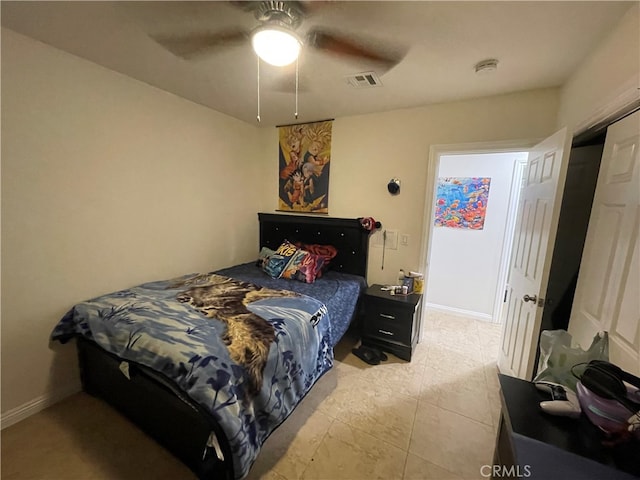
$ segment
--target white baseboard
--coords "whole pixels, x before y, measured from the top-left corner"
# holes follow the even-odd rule
[[[77,384],[45,394],[8,411],[3,413],[0,418],[0,430],[8,427],[42,410],[54,404],[71,395],[81,391],[81,386],[79,382]]]
[[[488,314],[466,310],[457,308],[440,305],[431,303],[426,303],[426,307],[431,310],[458,315],[469,317],[478,320],[494,323],[494,320],[492,316]]]

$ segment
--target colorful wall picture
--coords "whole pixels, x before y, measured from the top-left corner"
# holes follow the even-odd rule
[[[463,229],[483,230],[485,217],[488,200],[491,178],[483,177],[446,177],[438,179],[436,197],[435,226]]]
[[[332,130],[332,121],[319,122],[279,127],[279,191],[278,210],[327,214],[329,199],[329,182]]]

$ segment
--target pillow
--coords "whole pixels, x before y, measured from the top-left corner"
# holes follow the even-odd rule
[[[264,269],[270,258],[275,252],[275,251],[267,247],[262,247],[262,248],[259,253],[259,257],[257,261],[256,262],[256,266],[261,267],[259,268]]]
[[[281,278],[293,279],[307,283],[312,283],[316,280],[324,262],[324,257],[310,253],[304,250],[300,249],[293,256],[283,272]]]
[[[292,279],[297,279],[297,275],[299,271],[301,265],[304,259],[309,253],[302,249],[298,249],[292,257],[279,278]]]
[[[334,246],[330,245],[314,244],[306,244],[299,242],[295,245],[315,255],[321,256],[323,259],[323,264],[317,275],[317,279],[321,277],[323,272],[327,270],[329,266],[330,261],[337,255],[337,250]]]
[[[286,239],[270,257],[263,269],[267,274],[273,278],[279,278],[292,258],[298,250],[298,248],[287,240]]]

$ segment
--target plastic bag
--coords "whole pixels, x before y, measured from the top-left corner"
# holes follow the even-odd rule
[[[593,360],[609,360],[609,344],[607,332],[601,332],[595,335],[590,347],[585,351],[578,346],[572,348],[572,337],[566,330],[542,330],[540,338],[540,353],[537,374],[533,381],[539,381],[543,380],[557,383],[569,388],[575,392],[578,379],[571,373],[571,368],[575,365]]]

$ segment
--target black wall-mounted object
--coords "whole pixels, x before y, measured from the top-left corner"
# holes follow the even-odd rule
[[[400,180],[396,178],[392,178],[389,182],[387,186],[389,193],[393,195],[396,195],[400,193]]]

